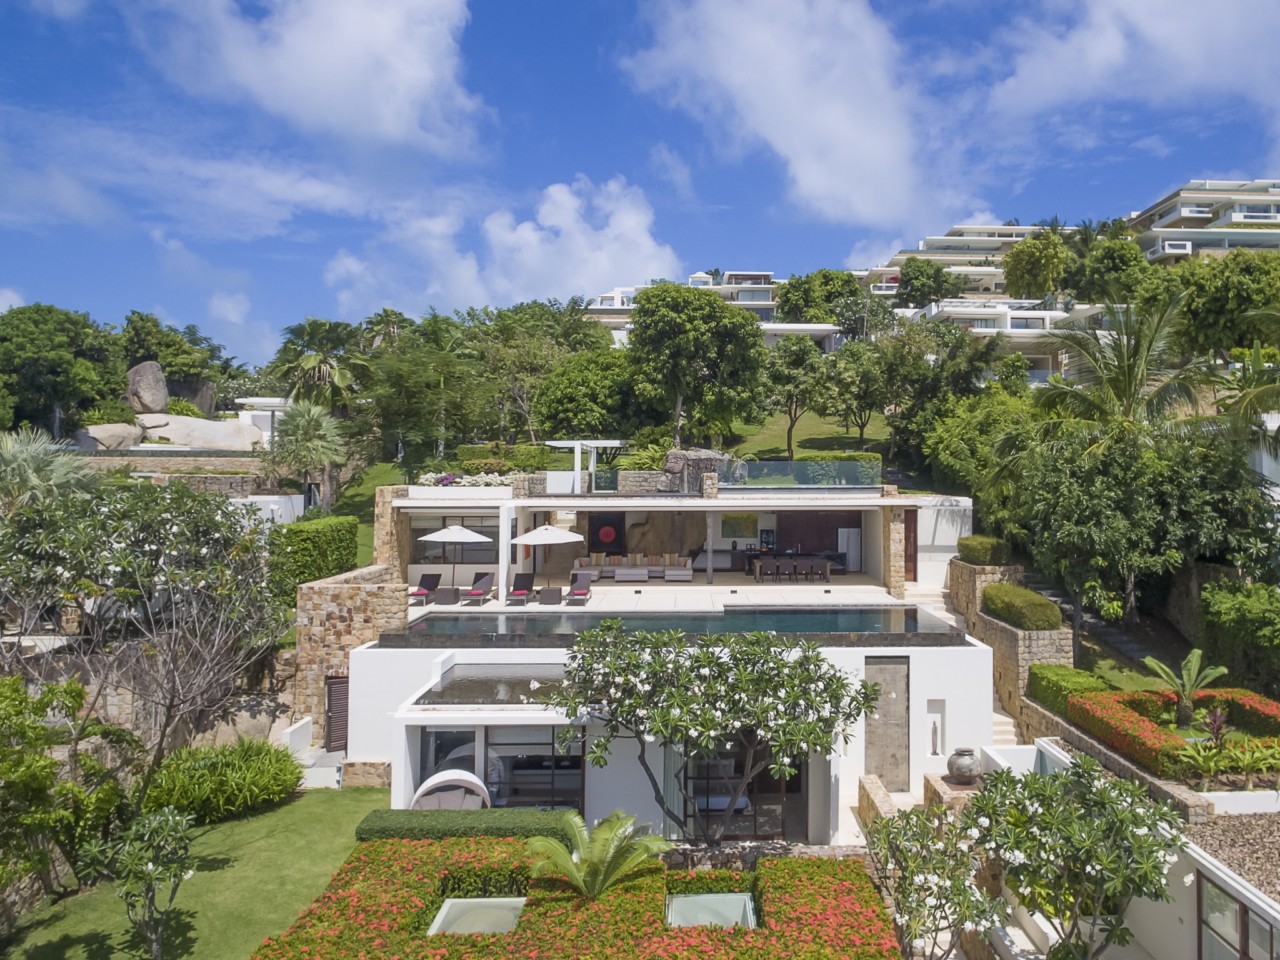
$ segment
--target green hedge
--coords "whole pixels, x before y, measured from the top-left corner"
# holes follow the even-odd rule
[[[1061,612],[1055,603],[1032,590],[1015,584],[995,583],[985,588],[982,598],[982,609],[984,613],[1020,629],[1038,631],[1059,629],[1063,624]]]
[[[1280,591],[1275,586],[1259,583],[1248,584],[1232,580],[1219,580],[1204,584],[1201,594],[1204,649],[1209,660],[1227,667],[1232,678],[1247,678],[1251,685],[1272,693],[1280,693]]]
[[[1063,665],[1034,664],[1030,667],[1027,693],[1030,698],[1060,716],[1067,716],[1067,697],[1085,693],[1106,692],[1112,689],[1108,683],[1091,673]]]
[[[485,810],[373,810],[358,825],[355,832],[357,841],[389,839],[425,839],[438,840],[454,837],[509,837],[525,839],[537,836],[553,837],[567,844],[572,841],[562,824],[563,811],[549,811],[530,808],[497,808]]]
[[[164,759],[145,797],[144,808],[151,812],[169,805],[194,816],[198,824],[212,824],[250,812],[277,805],[294,795],[302,778],[302,766],[288,748],[259,739],[244,739],[234,744],[180,749]]]
[[[325,516],[272,527],[269,540],[269,582],[272,593],[286,603],[293,603],[298,585],[344,573],[356,568],[358,519],[353,516]]]
[[[1011,558],[1011,549],[1009,544],[995,537],[983,535],[974,535],[958,538],[957,545],[959,558],[966,563],[985,566],[1007,565]]]

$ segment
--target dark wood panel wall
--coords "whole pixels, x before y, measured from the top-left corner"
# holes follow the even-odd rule
[[[811,553],[835,552],[838,548],[838,528],[861,528],[863,515],[862,511],[840,511],[827,513],[807,512],[779,512],[776,517],[777,551],[782,552],[800,545],[802,552]]]

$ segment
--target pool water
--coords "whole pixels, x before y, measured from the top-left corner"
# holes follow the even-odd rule
[[[831,607],[816,609],[790,608],[728,607],[721,613],[647,613],[605,614],[584,612],[477,614],[431,612],[413,625],[412,632],[440,635],[511,634],[534,635],[557,635],[574,634],[599,625],[603,620],[621,618],[628,629],[652,631],[674,629],[697,634],[766,631],[788,634],[914,633],[948,633],[952,627],[925,611],[910,606],[878,606],[874,607]]]

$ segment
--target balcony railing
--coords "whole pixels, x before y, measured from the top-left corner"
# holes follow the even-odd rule
[[[722,464],[718,470],[718,481],[721,488],[777,488],[781,487],[846,488],[879,488],[881,484],[881,462],[876,459],[863,461],[772,460],[731,462]]]

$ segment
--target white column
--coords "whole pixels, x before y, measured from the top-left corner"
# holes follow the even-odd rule
[[[516,514],[516,505],[512,503],[500,504],[498,518],[498,556],[497,595],[500,601],[505,600],[509,586],[511,534],[511,526]]]

